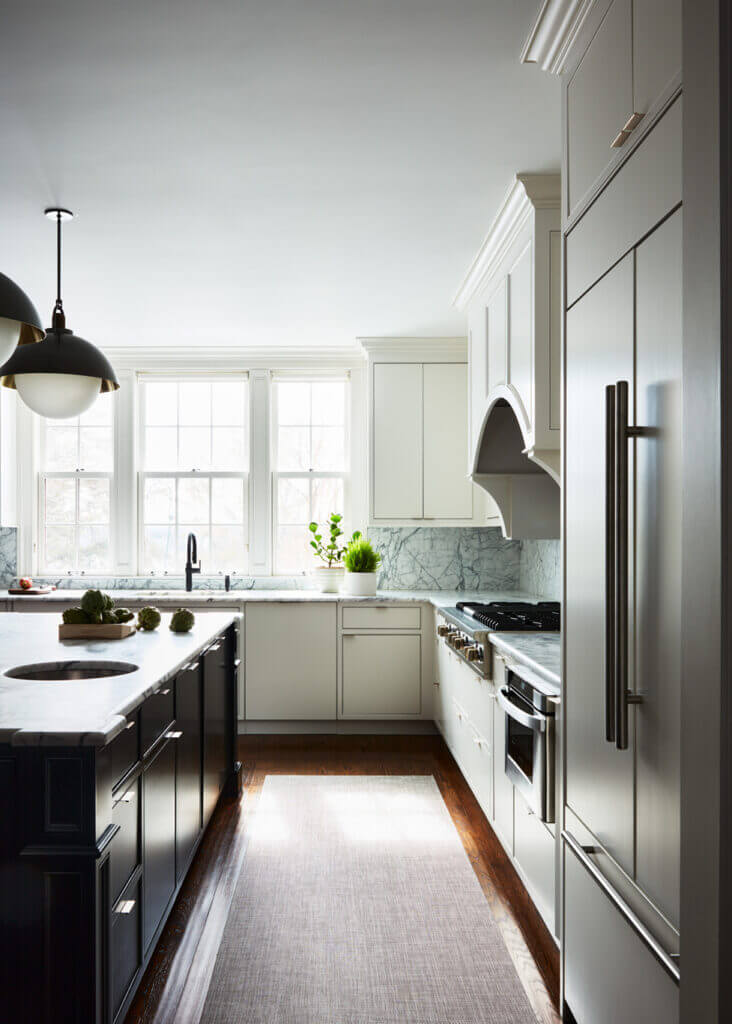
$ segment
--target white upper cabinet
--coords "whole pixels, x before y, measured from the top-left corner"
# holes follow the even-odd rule
[[[681,0],[613,0],[590,39],[570,76],[566,92],[566,213],[569,218],[593,196],[624,156],[622,151],[640,125],[645,127],[671,97],[680,82],[681,56]]]
[[[550,537],[559,535],[561,282],[560,175],[517,175],[479,252],[457,294],[454,305],[468,313],[470,433],[467,462],[468,472],[496,501],[505,535],[516,537]]]
[[[361,339],[369,360],[370,506],[369,521],[375,525],[428,523],[432,525],[475,525],[498,524],[496,513],[491,504],[469,479],[466,471],[469,443],[468,410],[468,372],[464,339]]]

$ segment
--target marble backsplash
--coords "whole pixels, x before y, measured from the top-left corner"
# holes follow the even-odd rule
[[[519,588],[521,542],[505,540],[498,528],[470,528],[430,527],[425,528],[379,527],[368,530],[369,537],[382,556],[382,567],[378,587],[387,590],[478,590],[482,589],[511,590]]]
[[[379,581],[380,588],[390,590],[523,590],[559,600],[561,590],[560,541],[507,541],[498,528],[403,528],[380,527],[369,530],[370,538],[382,555],[382,568]],[[158,575],[101,577],[78,575],[42,578],[42,582],[53,584],[60,589],[83,589],[94,585],[104,589],[155,590],[183,590],[183,576]],[[232,576],[231,585],[234,590],[287,590],[310,589],[314,586],[308,575],[286,577],[258,577]],[[13,528],[0,528],[0,586],[7,586],[17,579],[17,531]],[[224,589],[223,575],[195,579],[194,589],[215,590]]]
[[[562,581],[561,574],[561,544],[559,540],[523,540],[522,545],[520,568],[520,589],[541,595],[553,600],[561,600]]]

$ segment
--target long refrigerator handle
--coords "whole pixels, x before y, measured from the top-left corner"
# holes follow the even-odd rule
[[[615,385],[606,385],[605,431],[606,435],[605,470],[605,737],[608,742],[614,743],[616,738],[615,727],[615,577],[616,570],[615,553],[615,531],[616,501],[615,494],[616,452],[616,392]]]
[[[629,744],[628,705],[642,703],[642,698],[628,690],[628,563],[629,559],[628,548],[629,490],[628,442],[631,438],[648,436],[650,432],[643,427],[628,427],[629,386],[627,381],[618,381],[615,386],[615,419],[616,423],[615,440],[615,555],[616,559],[615,580],[615,740],[617,750],[626,750]]]

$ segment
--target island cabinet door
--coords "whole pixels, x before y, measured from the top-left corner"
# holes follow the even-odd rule
[[[176,802],[175,793],[176,741],[171,739],[164,743],[143,773],[143,874],[144,906],[143,921],[144,949],[148,949],[174,891],[176,883],[176,837],[175,828]]]
[[[203,703],[204,714],[203,725],[203,824],[206,825],[215,807],[227,777],[227,722],[228,682],[228,646],[226,637],[220,637],[203,655],[203,684],[204,688]]]
[[[175,732],[180,734],[177,741],[176,778],[176,877],[179,882],[187,870],[194,847],[201,831],[202,821],[202,719],[201,663],[197,660],[178,675],[176,686],[176,715]]]

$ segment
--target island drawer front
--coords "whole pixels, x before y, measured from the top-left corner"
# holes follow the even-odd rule
[[[161,684],[157,690],[145,701],[140,710],[140,740],[141,752],[145,755],[175,718],[175,680],[170,680]]]
[[[344,629],[412,629],[417,630],[421,628],[421,609],[419,605],[412,605],[402,607],[363,605],[344,606],[342,610],[342,625]]]
[[[118,784],[137,762],[139,758],[138,736],[139,730],[138,711],[129,714],[125,728],[112,741],[109,748],[111,761],[112,781],[113,788]]]
[[[140,808],[140,780],[139,775],[133,782],[123,787],[114,797],[112,813],[112,822],[121,828],[113,840],[110,857],[110,885],[113,902],[117,899],[139,862]]]
[[[113,1017],[116,1017],[134,979],[142,959],[140,936],[141,888],[141,879],[139,878],[113,903],[111,935],[111,960]]]

